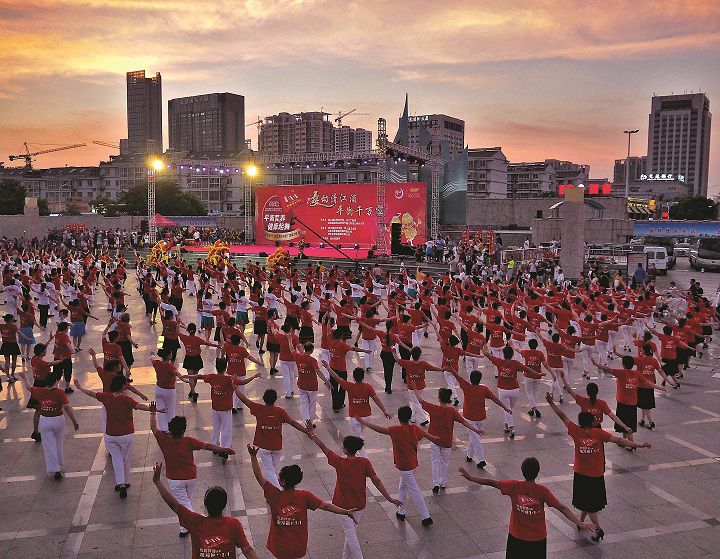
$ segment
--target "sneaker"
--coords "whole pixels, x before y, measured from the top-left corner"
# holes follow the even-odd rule
[[[64,391],[65,394],[70,394],[74,393],[74,389],[73,389],[69,386],[65,388]]]
[[[641,419],[639,422],[639,426],[644,427],[645,427],[645,423],[644,419]]]
[[[511,428],[509,435],[510,440],[511,439],[514,439],[516,434],[514,428]]]
[[[124,484],[119,490],[119,495],[121,499],[126,499],[127,497],[127,488]]]
[[[59,472],[55,472],[54,477],[55,480],[61,480],[63,476],[61,472],[57,471]]]
[[[471,461],[472,463],[472,458],[468,456],[466,456],[466,462],[470,463]]]
[[[419,425],[423,427],[428,425],[429,423],[429,421],[427,420],[424,421],[420,423],[421,424]]]
[[[406,517],[407,516],[398,512],[396,512],[396,518],[400,521],[405,521]]]
[[[179,538],[184,538],[188,536],[189,534],[189,532],[187,531],[183,531],[179,532]]]
[[[540,418],[541,417],[541,413],[537,408],[535,411],[535,416],[536,418]]]
[[[478,462],[477,467],[481,469],[483,469],[486,465],[486,461],[483,460],[483,461]]]
[[[505,423],[504,426],[504,432],[507,433],[511,430],[510,429],[507,423]]]
[[[453,402],[453,405],[456,407],[460,406],[459,405],[459,401],[456,397]]]
[[[433,493],[438,494],[440,490],[440,486],[437,485],[433,487],[432,490]]]
[[[431,517],[430,517],[423,519],[421,522],[423,526],[427,527],[433,524],[433,521]]]

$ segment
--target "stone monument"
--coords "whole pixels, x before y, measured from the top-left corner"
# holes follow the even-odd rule
[[[38,197],[26,197],[24,207],[24,223],[23,238],[27,239],[31,239],[35,237],[40,237],[40,218],[38,204]]]
[[[584,186],[567,186],[565,192],[565,199],[560,209],[560,223],[561,239],[560,264],[565,278],[573,281],[579,279],[583,270],[585,247],[585,219]]]

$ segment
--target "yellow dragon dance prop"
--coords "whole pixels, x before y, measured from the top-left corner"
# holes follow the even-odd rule
[[[282,247],[278,247],[271,255],[267,257],[266,264],[268,266],[285,265],[289,262],[290,258],[290,254],[288,250]]]
[[[169,262],[170,254],[173,244],[167,241],[160,240],[151,248],[149,253],[146,258],[146,264],[151,265],[161,263],[167,264]]]
[[[210,248],[206,260],[210,265],[215,266],[222,264],[225,265],[228,263],[228,258],[227,254],[229,250],[229,246],[221,240],[217,240]]]

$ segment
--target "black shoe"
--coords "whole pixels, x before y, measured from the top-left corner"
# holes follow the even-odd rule
[[[432,525],[433,523],[433,521],[431,517],[427,517],[429,518],[426,518],[421,521],[422,525],[426,527]]]
[[[398,512],[396,512],[396,518],[400,521],[405,521],[406,517],[407,516]]]
[[[193,403],[197,403],[198,402],[199,394],[200,393],[194,392],[193,395],[192,399]]]
[[[61,472],[60,473],[59,471],[54,474],[54,479],[57,480],[61,480],[63,476]]]
[[[466,462],[470,463],[471,461],[472,463],[472,458],[468,456],[466,456]]]
[[[64,391],[65,394],[70,394],[74,393],[74,389],[73,389],[69,386],[65,388]]]
[[[429,423],[429,421],[427,420],[420,423],[421,428],[422,427],[427,426]]]
[[[438,494],[440,489],[440,486],[437,486],[437,485],[433,487],[432,490],[433,493]]]
[[[392,392],[392,389],[388,388],[386,388],[385,391],[386,394],[390,394],[391,396]]]
[[[127,488],[124,484],[119,490],[119,495],[121,499],[126,499],[127,497]]]
[[[222,464],[224,465],[227,463],[228,457],[229,455],[226,453],[219,453],[219,455],[221,459]]]
[[[483,469],[486,465],[486,461],[483,460],[483,461],[478,462],[477,467],[481,469]]]
[[[265,350],[261,349],[260,348],[259,353],[261,355],[265,353]]]
[[[455,397],[453,404],[456,407],[460,406],[459,405],[459,400],[456,398]]]
[[[231,411],[233,415],[235,415],[239,412],[238,411],[236,408],[231,408],[233,409]]]
[[[116,491],[114,492],[119,492],[123,487],[123,485],[119,484],[120,485],[116,485],[114,489]]]
[[[535,417],[540,419],[541,415],[540,411],[536,409],[535,412]]]
[[[424,337],[427,338],[429,337],[429,334],[426,332],[424,332]]]
[[[653,430],[655,427],[655,423],[651,421],[648,426],[648,429]]]
[[[645,426],[645,422],[644,419],[641,419],[639,422],[639,426],[643,427]]]
[[[30,437],[32,439],[36,442],[41,442],[41,434],[38,432],[33,432]]]
[[[595,535],[591,537],[591,541],[597,542],[600,540],[604,539],[604,531],[600,528],[598,528]]]
[[[188,536],[189,534],[189,532],[185,531],[187,532],[179,532],[179,536],[180,538],[184,538]]]
[[[527,412],[529,416],[533,417],[535,412],[532,409]]]

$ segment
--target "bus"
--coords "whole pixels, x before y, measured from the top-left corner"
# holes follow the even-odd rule
[[[691,249],[689,258],[691,267],[698,270],[720,270],[720,238],[713,238],[705,237],[698,240],[694,248]]]

